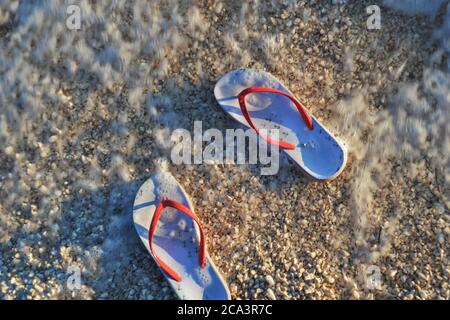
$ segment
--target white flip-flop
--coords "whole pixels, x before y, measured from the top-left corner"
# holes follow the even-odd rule
[[[230,300],[230,293],[226,283],[206,252],[206,245],[201,225],[199,220],[193,211],[193,206],[182,187],[170,173],[164,172],[158,172],[150,177],[140,188],[136,196],[133,209],[133,218],[135,227],[140,238],[151,255],[179,297],[185,300]]]
[[[264,139],[268,142],[279,146],[305,172],[314,178],[320,180],[330,180],[338,176],[345,167],[347,156],[345,147],[318,121],[310,114],[288,89],[270,74],[263,71],[248,69],[239,69],[229,72],[220,78],[215,86],[214,93],[219,104],[229,115],[242,124],[253,129]],[[260,129],[270,130],[275,129],[279,130],[280,141],[260,133]]]

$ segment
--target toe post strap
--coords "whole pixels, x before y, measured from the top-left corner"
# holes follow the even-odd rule
[[[261,133],[254,123],[248,111],[246,101],[246,96],[252,93],[273,93],[282,95],[288,98],[293,102],[300,114],[307,127],[311,130],[313,129],[313,121],[311,117],[307,112],[303,105],[293,96],[283,91],[277,89],[265,87],[258,87],[250,87],[243,90],[238,94],[238,99],[241,110],[246,120],[250,126],[252,128],[266,141],[271,144],[277,145],[281,148],[291,150],[295,149],[295,146],[289,143],[279,140],[273,139]]]
[[[200,233],[199,256],[199,264],[203,269],[206,265],[206,248],[204,233],[200,222],[198,218],[192,210],[180,203],[174,200],[168,199],[163,199],[157,206],[154,213],[150,226],[148,235],[150,250],[155,260],[162,270],[167,273],[170,277],[176,281],[181,281],[181,276],[177,273],[159,258],[156,254],[153,245],[153,237],[156,230],[159,219],[165,208],[170,207],[175,209],[185,214],[191,218],[195,221],[199,228]]]

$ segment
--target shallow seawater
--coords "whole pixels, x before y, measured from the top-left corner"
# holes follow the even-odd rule
[[[381,32],[365,30],[364,9],[371,1],[345,1],[299,4],[289,1],[276,7],[265,1],[240,2],[216,1],[212,3],[173,1],[80,1],[82,30],[68,30],[66,6],[57,1],[5,1],[0,9],[0,278],[0,298],[58,298],[169,299],[175,296],[136,236],[131,217],[133,198],[141,183],[157,170],[170,170],[190,196],[204,225],[212,258],[231,283],[233,298],[266,298],[267,291],[254,295],[253,284],[269,274],[277,279],[277,286],[291,278],[294,284],[273,290],[278,298],[295,299],[313,298],[384,297],[418,298],[408,284],[423,281],[424,296],[447,298],[443,282],[449,283],[445,257],[448,250],[448,214],[450,206],[450,6],[442,0],[383,0]],[[238,125],[224,116],[213,97],[214,82],[228,71],[244,67],[266,70],[285,84],[326,127],[344,141],[351,157],[341,177],[327,184],[311,182],[284,157],[278,176],[260,177],[252,166],[222,166],[208,165],[176,166],[170,163],[170,132],[180,127],[191,130],[193,121],[202,120],[205,128],[232,129]],[[371,292],[360,278],[360,267],[378,265],[386,280],[382,290]],[[81,267],[81,290],[71,292],[67,286],[68,270],[75,265]],[[304,141],[304,148],[316,149],[316,141]],[[174,197],[172,188],[158,190],[163,195]],[[380,97],[375,105],[368,97],[374,94]],[[254,102],[264,101],[264,95],[254,95]],[[421,259],[421,264],[409,260],[410,255]],[[211,281],[205,274],[198,275],[205,282]],[[389,19],[400,21],[395,29]],[[306,285],[301,279],[312,276]],[[180,221],[180,231],[187,227]],[[170,208],[164,219],[170,219]]]

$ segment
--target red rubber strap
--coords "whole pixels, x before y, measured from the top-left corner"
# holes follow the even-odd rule
[[[253,122],[248,111],[245,99],[248,94],[253,93],[262,92],[271,93],[275,93],[280,94],[290,99],[294,103],[302,117],[308,128],[312,130],[313,128],[313,123],[312,118],[307,114],[306,110],[302,104],[291,95],[283,91],[272,88],[260,87],[250,87],[245,89],[238,94],[238,99],[242,112],[250,127],[254,129],[261,137],[269,143],[277,145],[281,148],[291,150],[295,149],[295,146],[289,143],[273,139],[260,133],[258,129]]]
[[[199,226],[200,236],[199,264],[203,269],[206,265],[205,242],[203,230],[199,220],[195,214],[188,208],[180,203],[170,199],[163,199],[158,205],[155,210],[151,223],[149,230],[149,243],[151,252],[155,260],[162,269],[172,278],[176,281],[181,281],[181,277],[172,269],[159,258],[157,256],[154,250],[153,245],[153,237],[156,230],[157,224],[160,217],[163,211],[167,207],[171,207],[187,215],[193,219],[197,224]]]

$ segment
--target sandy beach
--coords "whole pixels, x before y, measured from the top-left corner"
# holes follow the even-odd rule
[[[0,0],[0,299],[176,299],[175,294],[137,236],[131,216],[135,194],[141,184],[156,170],[169,170],[188,193],[205,230],[209,254],[226,279],[234,299],[450,299],[450,2],[446,0],[359,1],[353,0],[313,1],[94,1],[35,1]],[[181,128],[193,131],[194,121],[201,121],[204,128],[228,129],[241,127],[223,111],[214,98],[214,84],[224,74],[236,68],[262,69],[272,74],[291,90],[317,119],[345,143],[349,156],[346,168],[338,178],[328,182],[313,181],[283,154],[277,175],[260,175],[260,165],[207,164],[176,165],[171,162],[171,131]],[[71,28],[66,7],[75,4],[81,11],[81,28]],[[380,9],[380,28],[369,28],[367,7],[375,5]],[[80,287],[73,289],[68,282],[74,271],[80,271]]]

